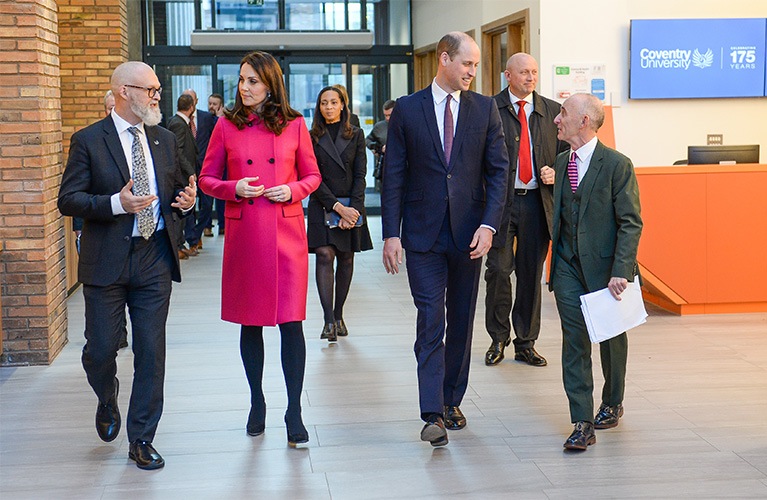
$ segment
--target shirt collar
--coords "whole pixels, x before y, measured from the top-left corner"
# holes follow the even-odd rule
[[[436,77],[432,83],[431,88],[435,104],[441,104],[447,97],[448,93],[439,86],[436,82]],[[450,93],[455,101],[460,104],[460,98],[461,90]]]
[[[188,124],[190,123],[190,118],[186,115],[183,113],[179,111],[178,110],[176,114],[179,116]]]
[[[145,134],[144,126],[143,122],[141,122],[135,126],[131,124],[117,114],[116,109],[113,109],[110,116],[111,116],[115,125],[118,134],[125,132],[129,128],[134,127],[138,129],[141,133]]]
[[[528,94],[528,96],[524,98],[520,98],[513,94],[510,87],[509,86],[508,91],[510,99],[513,104],[516,104],[518,101],[523,100],[529,104],[533,104],[533,93]]]
[[[577,158],[583,162],[584,161],[592,156],[597,144],[598,139],[596,136],[575,151]]]

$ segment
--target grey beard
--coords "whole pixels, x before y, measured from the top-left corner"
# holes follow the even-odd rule
[[[143,106],[137,103],[132,102],[130,105],[131,109],[135,115],[139,117],[146,126],[156,126],[162,121],[162,114],[159,108],[152,108],[149,106]]]

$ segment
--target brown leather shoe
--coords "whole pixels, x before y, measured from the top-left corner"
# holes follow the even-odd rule
[[[574,430],[563,445],[565,449],[582,451],[586,450],[589,445],[595,444],[596,438],[593,424],[585,421],[579,421],[574,424]]]
[[[532,366],[547,366],[547,360],[542,356],[532,347],[515,352],[515,360],[524,362]]]
[[[201,238],[194,246],[198,251],[203,249],[203,243]]]
[[[195,249],[197,248],[189,248],[183,247],[179,250],[188,256],[195,256],[199,255],[199,252]]]
[[[619,424],[619,419],[623,416],[624,410],[622,404],[619,404],[611,407],[602,403],[595,418],[594,425],[595,429],[606,429],[615,427]]]
[[[213,232],[211,228],[204,228],[203,233],[204,236],[207,237],[214,237]]]
[[[180,260],[184,260],[189,258],[187,254],[184,252],[185,251],[180,249],[178,252],[178,257]]]

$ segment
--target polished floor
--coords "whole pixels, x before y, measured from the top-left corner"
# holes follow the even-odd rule
[[[412,348],[415,316],[405,274],[388,276],[381,267],[380,245],[357,257],[354,281],[344,317],[351,334],[333,345],[319,339],[322,318],[313,277],[309,285],[308,318],[304,324],[307,340],[307,371],[302,405],[311,440],[304,448],[288,449],[282,416],[287,402],[279,362],[278,330],[265,330],[267,360],[264,380],[268,409],[266,434],[252,439],[244,431],[250,397],[238,354],[238,327],[219,320],[221,237],[206,238],[202,255],[183,262],[184,281],[174,286],[169,322],[165,409],[154,444],[167,461],[165,469],[150,472],[138,470],[128,458],[125,431],[112,444],[99,441],[93,426],[96,399],[87,384],[79,359],[83,341],[83,298],[80,290],[69,299],[69,344],[51,366],[0,368],[0,499],[5,500],[47,499],[110,500],[133,499],[458,499],[767,498],[767,314],[679,317],[651,307],[649,322],[631,332],[625,415],[618,428],[598,432],[597,443],[581,454],[564,453],[561,445],[571,430],[560,371],[560,328],[552,294],[545,293],[539,351],[549,359],[549,367],[535,368],[507,359],[497,367],[485,367],[482,354],[490,343],[483,327],[484,306],[478,305],[469,389],[462,407],[468,419],[467,429],[450,432],[450,445],[437,450],[420,441],[415,364]],[[117,357],[122,388],[130,387],[132,354],[128,348]],[[380,242],[380,220],[370,217],[374,242]],[[126,413],[129,391],[120,393],[121,412]],[[595,378],[601,384],[595,352]]]

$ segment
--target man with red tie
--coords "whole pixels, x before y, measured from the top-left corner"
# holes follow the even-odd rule
[[[538,79],[538,65],[533,57],[524,53],[516,53],[509,58],[504,75],[509,85],[493,98],[497,104],[501,117],[510,164],[509,168],[506,201],[503,221],[486,260],[486,330],[493,340],[485,356],[486,365],[496,365],[504,359],[504,350],[513,340],[515,353],[514,359],[535,366],[545,366],[548,362],[534,348],[540,329],[542,269],[549,244],[552,216],[554,172],[552,168],[557,154],[567,148],[567,143],[557,140],[557,129],[554,120],[560,109],[559,104],[538,94],[535,90]],[[512,305],[512,292],[510,276],[513,271],[516,276],[516,294]]]

